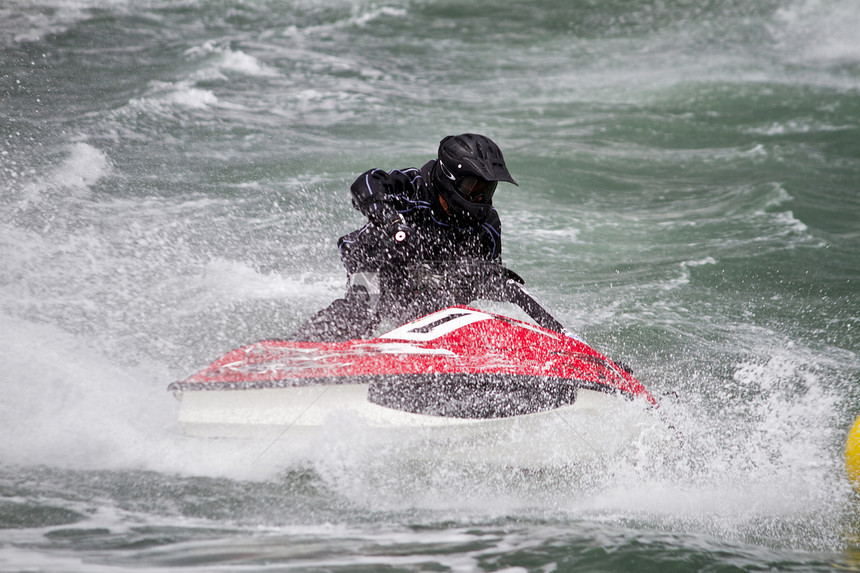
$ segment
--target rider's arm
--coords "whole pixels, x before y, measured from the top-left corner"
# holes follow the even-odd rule
[[[359,252],[362,258],[402,263],[419,250],[419,238],[398,210],[414,191],[414,179],[410,176],[418,170],[394,171],[389,173],[378,169],[372,169],[359,176],[350,187],[353,206],[364,214],[368,219],[370,224],[360,231],[361,237]],[[348,246],[341,244],[341,255],[355,250],[355,246]]]
[[[404,197],[414,193],[414,179],[410,175],[413,170],[385,172],[379,169],[372,169],[359,176],[350,187],[353,206],[364,214],[375,225],[384,227],[396,222],[403,222],[397,210]]]
[[[482,224],[479,233],[479,238],[482,251],[481,258],[498,263],[502,263],[501,250],[502,246],[501,237],[501,223],[497,212],[493,208],[487,221]]]

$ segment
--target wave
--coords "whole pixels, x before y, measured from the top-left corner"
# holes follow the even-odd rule
[[[71,193],[79,198],[87,196],[97,182],[111,173],[111,162],[107,155],[99,149],[85,142],[78,142],[67,146],[66,157],[46,175],[24,185],[23,189],[25,198],[29,202],[40,200],[45,193],[62,191],[64,193]]]
[[[185,57],[190,60],[202,60],[204,64],[203,68],[192,73],[190,79],[199,81],[204,80],[211,81],[217,79],[227,79],[220,71],[226,71],[235,72],[243,75],[262,78],[279,76],[279,72],[274,68],[261,62],[258,58],[252,56],[241,50],[235,50],[217,41],[211,40],[201,45],[187,49],[184,53]]]

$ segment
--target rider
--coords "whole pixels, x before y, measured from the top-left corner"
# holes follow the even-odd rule
[[[505,164],[501,150],[490,138],[478,134],[466,133],[445,137],[439,144],[438,157],[421,167],[387,172],[374,168],[359,176],[351,186],[352,204],[368,218],[368,224],[338,239],[340,255],[348,273],[348,288],[345,297],[337,300],[305,322],[290,338],[297,340],[335,341],[369,336],[380,320],[386,318],[408,320],[450,304],[463,304],[471,301],[452,299],[452,294],[428,284],[417,288],[406,272],[406,268],[423,262],[480,260],[495,263],[501,263],[501,223],[492,201],[498,181],[516,184]]]

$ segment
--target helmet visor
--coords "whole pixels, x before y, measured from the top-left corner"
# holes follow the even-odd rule
[[[471,175],[465,175],[457,180],[455,184],[458,193],[467,200],[474,203],[491,204],[493,195],[497,185],[497,181],[489,181],[479,177]]]

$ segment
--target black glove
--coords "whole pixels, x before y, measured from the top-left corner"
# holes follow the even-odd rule
[[[379,206],[369,214],[369,218],[374,227],[381,232],[381,239],[387,243],[384,247],[391,257],[405,262],[417,256],[420,250],[420,240],[418,235],[406,222],[405,218],[391,206],[379,203]]]
[[[387,230],[392,243],[393,256],[405,262],[420,257],[420,239],[417,233],[403,221],[397,223],[393,223]]]

